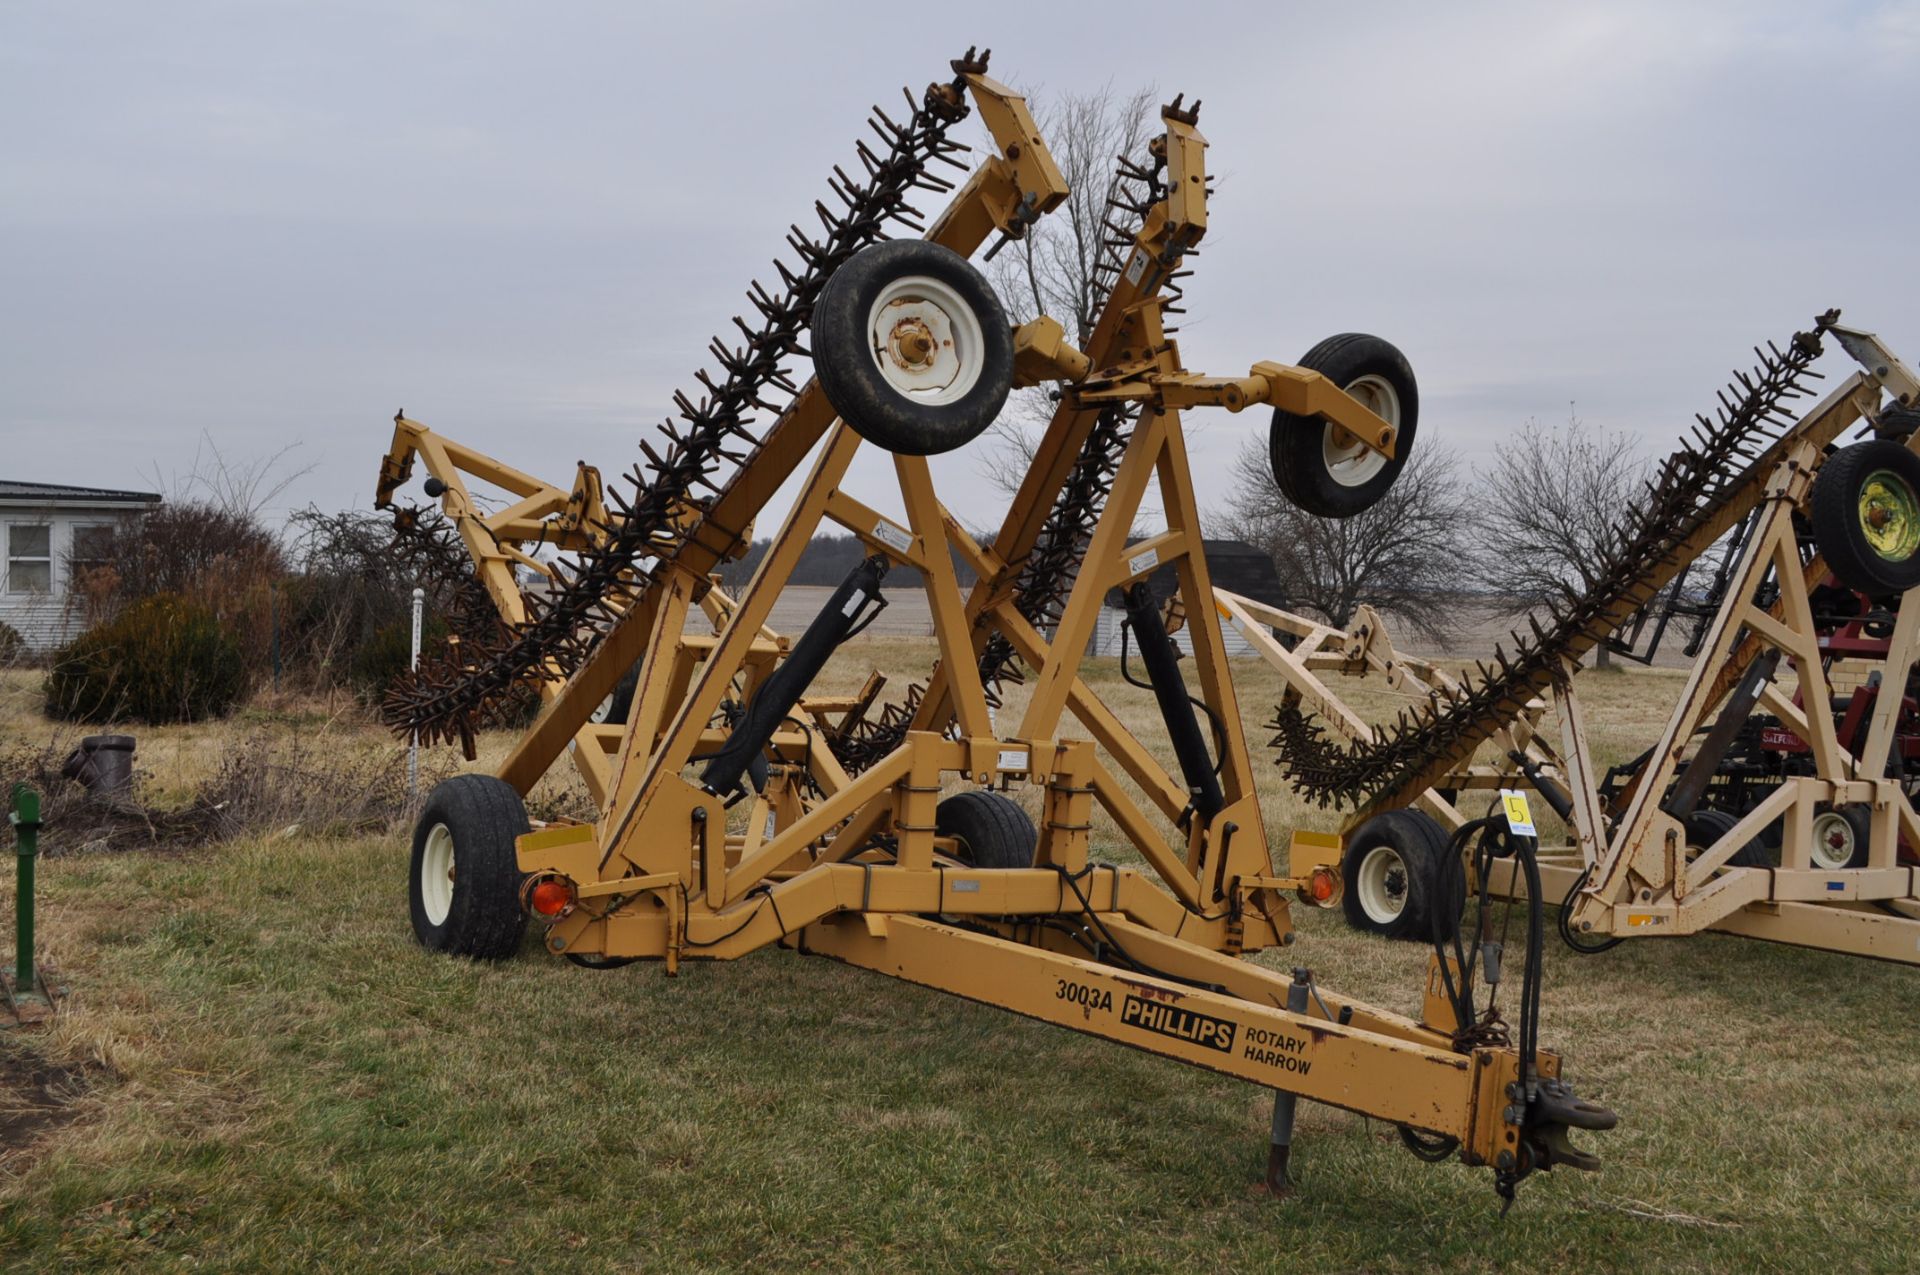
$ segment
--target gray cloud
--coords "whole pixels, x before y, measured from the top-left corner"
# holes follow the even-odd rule
[[[0,420],[9,477],[129,485],[183,464],[203,430],[230,456],[263,456],[296,439],[313,467],[280,503],[365,504],[395,407],[523,467],[563,478],[577,457],[621,469],[777,248],[849,152],[867,104],[934,78],[970,40],[995,45],[995,72],[1041,92],[1148,81],[1206,99],[1202,123],[1223,181],[1181,344],[1191,367],[1233,373],[1262,358],[1293,358],[1330,331],[1375,330],[1406,348],[1423,382],[1426,437],[1482,457],[1524,418],[1560,419],[1574,400],[1586,419],[1640,433],[1657,452],[1757,340],[1780,338],[1835,303],[1920,362],[1913,226],[1920,190],[1909,147],[1920,108],[1920,4],[1185,6],[975,6],[913,25],[878,21],[871,6],[198,4],[10,7],[0,33]],[[1220,502],[1222,464],[1263,421],[1220,415],[1192,440],[1205,505]],[[993,499],[963,454],[940,465],[949,503],[973,511]],[[866,457],[863,480],[884,485],[888,466]]]

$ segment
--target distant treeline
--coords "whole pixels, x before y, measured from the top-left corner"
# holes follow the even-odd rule
[[[838,586],[869,553],[859,538],[849,535],[820,535],[809,542],[790,579],[792,585]],[[742,588],[751,578],[771,542],[764,539],[755,541],[745,555],[721,570],[725,585],[730,591]],[[895,565],[889,574],[889,580],[900,584],[918,586],[921,580],[917,570]],[[971,585],[975,579],[974,571],[956,556],[954,560],[956,573],[962,586]]]

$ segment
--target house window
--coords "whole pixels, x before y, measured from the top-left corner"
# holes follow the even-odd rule
[[[111,560],[115,527],[111,524],[81,524],[73,527],[71,552],[69,556],[70,580],[82,580],[87,572],[106,566]]]
[[[52,583],[51,526],[21,523],[8,525],[7,562],[7,592],[20,594],[51,592]]]

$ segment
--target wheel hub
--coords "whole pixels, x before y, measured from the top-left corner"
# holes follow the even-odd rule
[[[444,924],[451,911],[456,867],[455,847],[451,830],[443,823],[438,823],[428,833],[420,864],[421,901],[429,923],[436,926]]]
[[[1369,447],[1358,437],[1339,425],[1328,422],[1323,437],[1323,460],[1329,474],[1343,486],[1361,486],[1378,475],[1389,462],[1383,454]],[[1401,411],[1397,393],[1383,377],[1366,374],[1343,387],[1345,392],[1390,426],[1389,441],[1399,428]]]
[[[1826,811],[1817,816],[1814,827],[1812,860],[1815,867],[1829,871],[1842,869],[1850,865],[1855,853],[1855,836],[1853,828],[1842,814],[1836,811]]]
[[[1880,470],[1869,475],[1860,490],[1858,509],[1864,537],[1875,553],[1891,561],[1904,561],[1920,550],[1920,498],[1906,482],[1890,471]]]
[[[1375,847],[1361,862],[1356,876],[1357,898],[1363,910],[1377,923],[1386,924],[1399,917],[1407,906],[1410,882],[1407,864],[1391,846]]]
[[[932,361],[935,349],[935,339],[929,326],[922,318],[916,317],[902,320],[896,324],[889,338],[888,349],[897,366],[911,370],[922,369]]]
[[[941,280],[917,275],[898,278],[881,291],[868,314],[867,334],[875,363],[890,388],[911,400],[931,406],[954,402],[969,393],[980,378],[984,334],[975,315],[959,292]]]

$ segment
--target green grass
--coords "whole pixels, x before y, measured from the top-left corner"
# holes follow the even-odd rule
[[[407,934],[400,848],[395,840],[238,847],[197,859],[87,857],[48,862],[48,914],[77,1004],[45,1048],[92,1056],[101,1065],[76,1119],[18,1162],[0,1192],[0,1254],[9,1270],[58,1264],[359,1269],[949,1269],[954,1270],[1911,1269],[1920,1072],[1911,1047],[1920,986],[1911,970],[1718,938],[1634,945],[1600,958],[1552,957],[1546,1030],[1582,1087],[1621,1109],[1602,1175],[1535,1177],[1502,1222],[1487,1173],[1414,1162],[1384,1126],[1322,1107],[1303,1110],[1296,1160],[1301,1194],[1281,1205],[1257,1196],[1268,1099],[1250,1087],[830,963],[778,951],[665,979],[657,966],[594,974],[527,952],[493,968],[428,956]],[[1315,913],[1298,947],[1331,983],[1406,1007],[1422,961],[1418,950],[1359,937]]]
[[[1281,1204],[1257,1195],[1271,1097],[1253,1087],[818,959],[771,951],[734,964],[587,972],[528,950],[502,966],[476,966],[423,953],[407,930],[403,833],[352,841],[276,838],[175,855],[89,853],[45,860],[42,929],[75,994],[67,1013],[30,1048],[89,1072],[90,1089],[29,1145],[0,1148],[0,1269],[731,1270],[1911,1270],[1918,1259],[1920,971],[1714,936],[1633,943],[1596,958],[1549,949],[1544,1034],[1580,1090],[1620,1110],[1619,1130],[1580,1137],[1607,1161],[1601,1175],[1536,1175],[1503,1221],[1486,1171],[1414,1161],[1388,1127],[1327,1107],[1303,1106],[1294,1160],[1300,1193]],[[1325,984],[1393,1009],[1417,1011],[1424,952],[1349,933],[1331,913],[1295,912],[1302,942],[1258,960],[1311,964]],[[1587,707],[1603,757],[1631,753],[1680,684],[1670,674],[1593,678]],[[1273,783],[1263,798],[1277,838],[1296,819],[1329,825]],[[1241,706],[1253,726],[1268,712],[1272,688],[1248,671]],[[927,649],[876,643],[853,654],[891,669]],[[1146,710],[1098,663],[1088,672],[1124,714]]]

